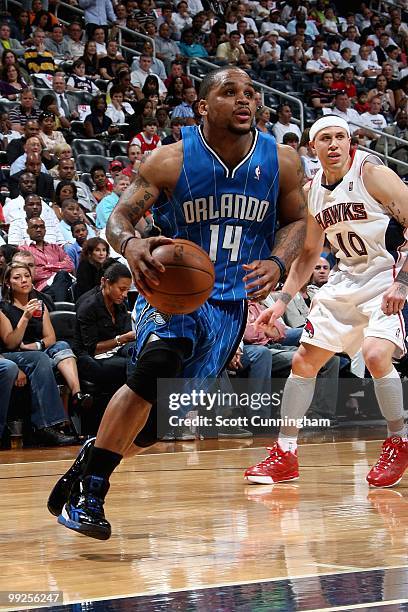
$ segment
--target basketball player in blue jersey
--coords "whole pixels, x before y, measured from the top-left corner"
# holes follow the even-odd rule
[[[335,251],[338,261],[327,282],[313,298],[299,348],[293,359],[291,373],[286,384],[282,400],[281,415],[283,419],[303,419],[313,398],[317,372],[335,352],[344,352],[352,356],[361,349],[366,365],[372,375],[377,401],[388,426],[388,435],[377,463],[370,470],[366,479],[371,487],[390,487],[399,483],[408,465],[408,439],[404,417],[402,384],[392,360],[405,354],[407,334],[402,310],[406,301],[408,286],[407,233],[408,221],[408,188],[394,172],[383,165],[380,159],[371,153],[356,151],[350,156],[350,131],[346,120],[333,115],[327,115],[314,123],[310,131],[310,140],[323,167],[305,188],[308,193],[308,209],[307,234],[303,250],[293,265],[278,300],[258,318],[257,324],[266,330],[285,312],[286,306],[311,275],[326,236]],[[269,450],[270,454],[265,460],[245,470],[245,478],[252,483],[269,484],[298,478],[297,440],[298,428],[282,427],[278,440]]]
[[[260,299],[273,290],[300,251],[305,235],[305,202],[301,186],[303,175],[300,159],[291,147],[278,146],[271,136],[262,134],[253,128],[256,105],[253,85],[246,72],[235,68],[221,68],[206,76],[200,90],[199,112],[203,120],[203,126],[184,128],[182,142],[157,149],[140,166],[138,178],[123,195],[108,222],[107,237],[114,248],[128,259],[139,294],[134,314],[138,348],[137,366],[134,373],[110,401],[100,425],[95,444],[86,445],[73,466],[54,487],[48,502],[49,509],[64,526],[99,540],[110,538],[111,528],[104,515],[103,507],[110,476],[145,425],[156,399],[157,379],[179,377],[200,378],[217,377],[233,355],[243,333],[246,320],[245,298]],[[165,316],[149,305],[149,283],[159,285],[164,268],[151,254],[157,246],[171,242],[169,238],[159,237],[144,239],[135,237],[135,226],[149,207],[153,212],[156,224],[162,228],[164,236],[188,238],[207,250],[214,262],[216,275],[214,290],[210,299],[193,314]]]

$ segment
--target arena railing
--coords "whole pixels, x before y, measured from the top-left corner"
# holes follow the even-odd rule
[[[284,100],[287,100],[296,105],[299,109],[299,120],[296,116],[292,118],[293,123],[298,124],[302,134],[304,129],[304,106],[301,100],[287,93],[268,86],[255,80],[253,80],[254,85],[260,90],[263,99],[266,92],[278,96]],[[216,69],[220,67],[220,66],[207,60],[200,58],[190,58],[187,64],[186,73],[193,81],[201,82],[204,78],[191,72],[191,66],[195,64],[201,65],[207,68]],[[267,105],[264,105],[268,108],[273,111],[275,110]]]
[[[391,145],[388,140],[394,141],[399,146],[407,147],[407,154],[408,152],[408,141],[389,133],[369,127],[366,125],[355,122],[349,122],[350,125],[356,126],[367,130],[368,132],[377,134],[381,137],[384,137],[384,152],[382,153],[359,144],[359,149],[367,151],[381,158],[385,163],[385,165],[393,164],[397,164],[407,169],[407,175],[408,173],[408,163],[396,158],[395,158],[389,153]]]

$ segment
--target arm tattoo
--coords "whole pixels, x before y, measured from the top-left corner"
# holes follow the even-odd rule
[[[127,188],[121,196],[118,204],[108,220],[106,234],[108,240],[115,250],[119,252],[121,244],[126,237],[135,235],[135,227],[138,222],[151,205],[155,195],[150,191],[151,185],[145,178],[138,176],[136,180]],[[137,192],[144,194],[135,201],[135,196]]]
[[[285,226],[277,232],[275,243],[272,254],[280,257],[285,262],[287,272],[293,262],[299,254],[303,246],[306,234],[306,219],[301,219]]]
[[[279,291],[281,292],[277,292],[276,297],[281,300],[281,301],[287,305],[291,302],[292,298],[292,296],[287,292]]]
[[[387,205],[383,204],[382,205],[387,212],[400,223],[403,227],[408,227],[408,218],[400,208],[400,207],[396,202],[392,201],[391,203]]]
[[[395,280],[398,283],[405,286],[406,287],[408,287],[408,272],[406,272],[402,270],[400,270]]]

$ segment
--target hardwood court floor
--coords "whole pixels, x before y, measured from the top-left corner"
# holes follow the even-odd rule
[[[370,490],[365,483],[366,472],[377,457],[383,433],[363,429],[364,442],[355,431],[336,434],[343,441],[322,441],[315,435],[300,447],[301,477],[297,482],[270,486],[248,485],[242,478],[243,470],[266,455],[261,440],[188,442],[154,446],[149,453],[132,458],[123,463],[111,479],[112,486],[105,510],[113,526],[112,539],[102,542],[80,536],[58,525],[45,506],[48,492],[60,474],[66,470],[78,449],[8,451],[0,453],[0,521],[0,591],[63,590],[65,603],[87,600],[114,599],[132,595],[160,594],[221,585],[259,584],[291,580],[292,607],[283,603],[267,607],[213,607],[204,597],[199,607],[153,607],[132,605],[128,608],[103,607],[99,609],[262,610],[349,610],[362,607],[361,601],[400,603],[408,601],[408,474],[396,490]],[[332,607],[320,577],[328,575],[353,576],[353,582],[343,583],[340,600],[348,605]],[[368,600],[360,597],[356,583],[375,586]],[[366,571],[397,567],[389,577]],[[377,609],[403,610],[407,608],[386,606]]]

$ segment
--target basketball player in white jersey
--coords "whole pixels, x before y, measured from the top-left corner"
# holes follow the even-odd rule
[[[366,365],[373,378],[376,397],[388,427],[388,433],[379,459],[367,475],[367,482],[374,487],[389,487],[398,484],[408,464],[408,438],[403,416],[403,397],[401,381],[392,360],[404,355],[406,334],[402,312],[408,292],[408,262],[405,252],[405,230],[408,226],[408,188],[394,172],[382,164],[381,160],[371,153],[357,151],[350,156],[350,131],[346,120],[330,114],[316,121],[310,129],[310,140],[323,167],[305,188],[308,193],[308,226],[304,249],[294,263],[276,303],[258,318],[257,325],[266,331],[271,331],[277,318],[283,315],[287,304],[310,277],[326,236],[336,252],[338,263],[326,283],[314,297],[301,340],[301,345],[292,362],[292,371],[287,381],[282,400],[281,413],[282,419],[301,419],[306,413],[312,401],[317,373],[334,353],[345,352],[352,357],[361,347]],[[277,441],[269,450],[270,455],[262,462],[246,470],[245,478],[252,483],[267,484],[295,479],[299,476],[297,453],[297,427],[282,427]]]

